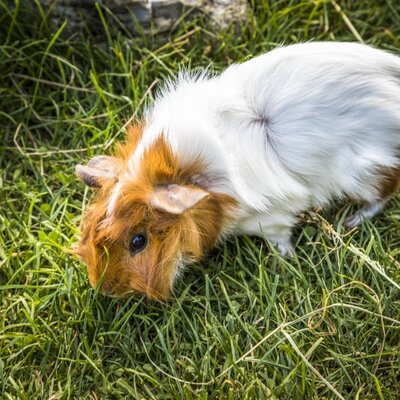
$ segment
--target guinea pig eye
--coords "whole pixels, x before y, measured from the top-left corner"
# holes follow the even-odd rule
[[[129,244],[129,249],[132,255],[136,254],[143,250],[147,244],[147,236],[143,234],[136,234],[132,236],[132,237]]]

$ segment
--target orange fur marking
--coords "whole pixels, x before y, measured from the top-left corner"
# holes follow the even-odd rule
[[[178,264],[185,260],[198,260],[217,242],[237,204],[233,198],[223,193],[212,193],[201,200],[192,208],[181,214],[172,214],[151,207],[149,201],[156,185],[174,184],[192,187],[191,178],[204,171],[205,167],[199,158],[186,166],[182,164],[161,135],[144,153],[135,178],[123,185],[115,206],[112,223],[105,223],[108,201],[115,183],[106,183],[99,190],[95,200],[88,210],[84,218],[82,235],[77,252],[87,265],[90,283],[95,286],[102,280],[101,290],[106,294],[121,296],[133,293],[145,293],[150,299],[165,300],[171,291]],[[127,162],[135,150],[142,136],[143,125],[129,126],[126,141],[118,145],[114,156],[123,162],[122,174],[127,167]],[[144,232],[148,235],[148,245],[143,251],[135,255],[129,253],[129,241],[132,235]]]
[[[143,132],[144,124],[143,122],[138,122],[135,124],[127,125],[125,138],[124,142],[118,143],[114,152],[114,156],[120,159],[125,163],[127,162],[135,150],[142,137]]]
[[[386,199],[393,195],[400,190],[400,166],[397,167],[387,168],[380,172],[380,184],[379,189],[382,199]]]

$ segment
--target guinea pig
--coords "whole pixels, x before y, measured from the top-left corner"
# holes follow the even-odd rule
[[[168,81],[138,123],[128,126],[125,142],[118,144],[112,156],[96,156],[85,165],[78,165],[75,172],[82,182],[97,189],[97,193],[83,220],[83,229],[77,252],[87,265],[91,284],[99,287],[102,293],[114,296],[142,293],[153,299],[162,300],[168,298],[176,278],[184,265],[201,259],[206,252],[230,233],[261,236],[277,247],[283,255],[292,255],[291,232],[301,211],[348,199],[362,204],[360,210],[346,220],[351,228],[381,211],[388,200],[400,187],[400,57],[362,44],[314,42],[279,48],[240,64],[232,65],[219,75],[206,71],[199,73],[181,72],[176,79]]]

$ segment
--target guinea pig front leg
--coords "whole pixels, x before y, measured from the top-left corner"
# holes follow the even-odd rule
[[[291,227],[287,226],[277,226],[272,230],[275,231],[263,235],[265,239],[269,241],[275,245],[281,255],[289,257],[293,257],[295,253],[294,247],[291,242]]]
[[[295,217],[289,214],[274,214],[270,215],[264,214],[258,214],[249,218],[247,218],[241,222],[241,229],[244,234],[252,235],[261,237],[273,244],[283,256],[291,257],[296,253],[291,242],[291,236],[292,228],[296,223],[297,221]]]

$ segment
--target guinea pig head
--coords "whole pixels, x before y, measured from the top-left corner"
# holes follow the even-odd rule
[[[83,219],[83,227],[77,253],[87,265],[90,284],[105,294],[118,297],[138,293],[142,293],[153,299],[162,300],[167,298],[181,267],[189,262],[201,259],[205,252],[214,245],[224,232],[236,204],[235,200],[227,194],[211,192],[207,187],[200,187],[194,178],[203,175],[206,166],[198,159],[189,164],[180,163],[179,157],[173,152],[162,135],[143,151],[135,168],[132,171],[132,158],[142,134],[142,127],[132,126],[128,128],[126,141],[118,146],[113,156],[96,156],[85,165],[77,165],[76,174],[86,185],[96,188],[97,192]]]

